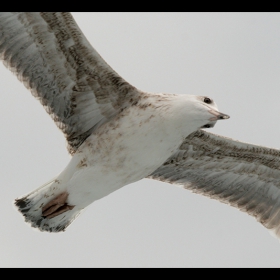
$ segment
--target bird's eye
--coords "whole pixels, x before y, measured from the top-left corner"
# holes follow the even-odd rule
[[[212,100],[210,98],[206,97],[205,97],[203,101],[208,104],[211,104],[212,102]]]

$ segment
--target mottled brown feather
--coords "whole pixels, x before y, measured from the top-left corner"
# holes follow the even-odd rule
[[[189,135],[176,152],[159,168],[151,174],[148,178],[156,179],[162,181],[182,185],[184,188],[231,205],[253,216],[276,235],[280,238],[280,224],[279,226],[280,215],[280,151],[237,141],[200,130]]]
[[[39,13],[8,13],[0,12],[0,58],[9,69],[16,74],[23,83],[42,104],[58,126],[63,132],[68,142],[68,150],[72,155],[83,142],[97,127],[111,119],[125,108],[138,102],[141,93],[123,79],[104,61],[87,40],[81,31],[70,13],[51,13],[47,12]]]

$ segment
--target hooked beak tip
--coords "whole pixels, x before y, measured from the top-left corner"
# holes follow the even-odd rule
[[[230,116],[219,112],[214,110],[209,110],[209,112],[213,115],[215,116],[209,119],[212,121],[218,120],[229,119],[230,117]]]
[[[228,115],[222,114],[220,117],[220,119],[229,119],[231,117]]]

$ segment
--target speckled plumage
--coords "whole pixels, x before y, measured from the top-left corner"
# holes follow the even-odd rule
[[[42,231],[56,232],[64,230],[79,214],[83,209],[93,202],[128,184],[146,177],[181,185],[185,188],[229,204],[253,216],[279,238],[280,216],[280,151],[236,141],[200,130],[205,125],[212,125],[224,115],[218,112],[216,104],[206,102],[204,97],[170,94],[153,94],[140,91],[121,78],[100,56],[91,46],[69,13],[0,13],[0,58],[4,63],[24,84],[41,103],[65,135],[72,158],[67,167],[52,181],[16,201],[16,205],[28,223]]]
[[[139,99],[138,92],[135,88],[122,79],[117,73],[113,71],[92,47],[79,29],[70,13],[10,13],[2,12],[0,19],[0,58],[9,69],[17,75],[24,84],[41,103],[52,117],[57,125],[64,133],[67,139],[69,152],[73,154],[77,148],[98,126],[112,118],[125,108]]]
[[[235,207],[253,216],[268,229],[270,229],[273,235],[280,236],[280,225],[279,221],[280,213],[280,151],[237,141],[200,130],[188,136],[176,152],[159,168],[148,177],[150,178],[177,184],[196,193],[202,194]]]

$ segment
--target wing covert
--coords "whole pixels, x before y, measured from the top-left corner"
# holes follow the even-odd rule
[[[124,80],[105,62],[90,44],[81,31],[70,13],[12,13],[0,12],[0,58],[7,67],[15,74],[41,103],[65,135],[68,142],[68,151],[73,154],[81,144],[96,128],[116,115],[122,110],[139,99],[139,91]]]
[[[200,130],[187,137],[177,151],[164,164],[151,174],[148,178],[155,179],[166,182],[178,184],[184,188],[220,201],[235,207],[253,216],[280,239],[280,151],[237,141]]]

